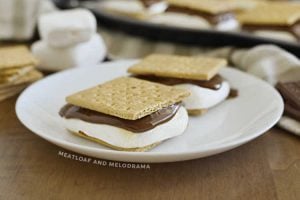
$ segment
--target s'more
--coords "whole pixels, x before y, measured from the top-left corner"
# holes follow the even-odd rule
[[[166,10],[167,6],[166,2],[158,0],[150,0],[152,1],[145,0],[139,1],[141,0],[104,0],[98,3],[99,8],[110,13],[132,18],[139,19],[146,19],[150,16],[158,14],[163,12]]]
[[[187,111],[181,105],[182,100],[191,94],[187,90],[173,87],[129,77],[121,77],[74,94],[66,97],[67,104],[60,111],[60,116],[63,118],[66,128],[77,135],[117,150],[128,151],[146,151],[154,147],[163,141],[182,134],[186,129],[188,122],[188,118]]]
[[[15,95],[19,93],[31,83],[38,80],[42,78],[42,74],[38,71],[35,68],[38,62],[34,56],[30,52],[27,47],[22,45],[16,46],[6,46],[0,48],[0,101],[6,99]]]
[[[218,30],[234,30],[238,28],[238,23],[233,12],[239,8],[238,4],[230,1],[208,0],[166,0],[168,7],[165,13],[165,17],[170,19],[175,20],[175,23],[179,23],[183,18],[190,18],[191,22],[196,22],[202,26],[197,28],[210,28]],[[187,25],[189,24],[189,20],[184,20]],[[160,16],[161,20],[164,20],[163,16]]]
[[[133,74],[132,76],[136,78],[142,79],[180,88],[186,89],[191,92],[191,95],[187,98],[183,100],[183,104],[188,111],[190,115],[199,115],[205,113],[208,109],[213,107],[225,100],[230,95],[230,85],[219,73],[220,69],[227,65],[227,61],[223,59],[204,57],[194,57],[170,55],[153,54],[148,56],[128,69],[129,73]]]
[[[281,3],[274,3],[262,4],[254,8],[244,12],[238,15],[237,18],[240,23],[243,30],[253,33],[257,35],[269,38],[286,40],[289,41],[300,41],[300,3],[283,2]]]

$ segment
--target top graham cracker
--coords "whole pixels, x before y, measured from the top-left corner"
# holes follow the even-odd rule
[[[131,120],[136,120],[148,115],[161,109],[181,101],[190,94],[187,90],[176,88],[134,78],[126,77],[121,77],[99,85],[89,89],[81,91],[66,98],[67,102],[73,105],[99,112],[124,119]]]
[[[209,80],[217,74],[221,68],[227,65],[227,61],[224,59],[204,57],[192,57],[184,56],[164,55],[155,54],[148,56],[138,63],[129,68],[128,71],[130,73],[142,75],[152,75],[164,77],[180,78],[184,79],[197,80]]]
[[[238,21],[242,24],[249,25],[273,25],[286,26],[290,26],[294,24],[300,20],[300,4],[290,3],[275,3],[271,4],[263,4],[254,8],[249,10],[242,13],[237,16]]]
[[[26,46],[23,46],[22,45],[18,46],[4,47],[0,48],[0,69],[13,68],[27,66],[33,66],[37,64],[37,61],[30,52]]]
[[[233,2],[224,0],[220,1],[221,0],[166,0],[169,5],[171,6],[175,6],[177,7],[190,9],[208,13],[213,14],[218,14],[232,11],[238,9],[240,6],[237,4]]]

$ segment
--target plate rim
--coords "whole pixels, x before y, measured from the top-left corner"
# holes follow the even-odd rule
[[[204,146],[204,148],[198,148],[191,151],[175,153],[171,152],[136,152],[118,151],[110,149],[99,149],[94,147],[86,146],[55,138],[46,134],[40,133],[35,128],[28,126],[22,116],[20,109],[23,100],[26,96],[27,92],[35,88],[39,84],[53,78],[57,76],[62,76],[65,74],[72,73],[72,71],[81,70],[88,70],[88,68],[82,68],[74,68],[55,73],[44,78],[34,83],[24,90],[20,96],[19,96],[15,105],[15,111],[18,118],[21,123],[34,134],[48,141],[49,142],[61,147],[78,153],[86,154],[78,151],[95,151],[99,154],[106,154],[108,155],[103,157],[125,156],[130,158],[122,160],[118,159],[111,159],[121,161],[128,160],[136,160],[132,162],[136,162],[140,158],[146,156],[147,163],[155,162],[159,163],[180,161],[194,159],[207,156],[196,156],[199,154],[206,152],[210,152],[214,151],[218,153],[208,153],[207,157],[222,152],[227,151],[236,147],[244,144],[254,139],[263,134],[277,123],[281,117],[283,112],[284,107],[283,100],[279,93],[268,83],[254,76],[233,68],[226,68],[226,70],[232,70],[237,71],[253,78],[260,83],[265,85],[275,92],[278,97],[278,100],[280,100],[280,104],[277,110],[278,114],[275,120],[263,129],[254,133],[237,140],[234,138],[217,145],[218,146]],[[102,67],[106,65],[114,65],[115,63],[126,62],[132,62],[137,60],[135,59],[128,59],[126,60],[114,61],[97,64],[97,65],[93,67]],[[152,161],[147,160],[154,157],[160,157],[160,159],[155,159]],[[187,157],[187,159],[181,158],[183,157]],[[161,160],[167,160],[165,161],[159,161]],[[221,149],[225,149],[224,151]]]

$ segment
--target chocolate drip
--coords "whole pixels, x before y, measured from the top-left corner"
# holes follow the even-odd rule
[[[222,22],[226,21],[230,19],[234,19],[235,18],[233,13],[229,12],[225,12],[217,14],[212,14],[202,11],[186,8],[174,6],[170,5],[166,11],[172,12],[176,12],[183,13],[191,15],[196,15],[204,18],[212,24],[216,25],[217,24],[221,22]]]
[[[59,112],[60,116],[64,117],[68,119],[79,119],[88,122],[98,124],[104,124],[113,126],[121,128],[135,133],[139,133],[147,131],[152,129],[159,125],[164,123],[170,120],[174,117],[181,105],[178,103],[173,105],[163,108],[149,115],[137,120],[129,120],[123,119],[102,113],[83,108],[69,104],[65,105]]]
[[[152,75],[133,75],[133,77],[141,79],[159,83],[167,85],[171,85],[171,86],[179,84],[185,84],[187,83],[210,89],[217,90],[221,88],[223,80],[223,78],[219,75],[214,76],[213,78],[208,81],[195,80],[185,79],[176,78],[166,77],[160,77]]]
[[[234,98],[238,97],[239,93],[238,95],[238,90],[236,89],[231,88],[228,96],[227,99]]]

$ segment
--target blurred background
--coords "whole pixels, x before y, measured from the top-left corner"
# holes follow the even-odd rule
[[[275,44],[298,56],[300,28],[297,28],[297,21],[300,10],[300,4],[296,1],[239,0],[187,0],[103,0],[93,1],[81,0],[14,0],[8,1],[0,0],[0,41],[18,42],[26,42],[31,43],[39,39],[37,28],[37,23],[39,16],[59,9],[88,8],[93,12],[97,19],[99,32],[103,38],[108,49],[108,57],[113,59],[142,57],[152,52],[172,53],[188,55],[195,55],[211,50],[212,48],[229,46],[240,47],[252,47],[259,44]],[[290,17],[294,19],[293,23],[285,23]]]

